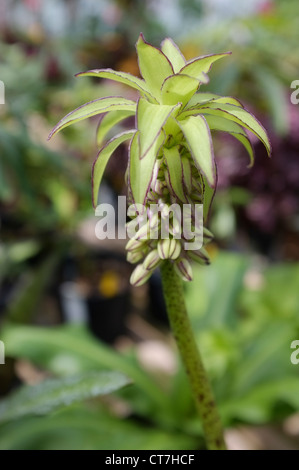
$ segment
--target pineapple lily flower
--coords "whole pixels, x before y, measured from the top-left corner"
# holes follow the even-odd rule
[[[77,76],[89,76],[114,80],[134,88],[140,95],[137,101],[115,96],[97,99],[81,106],[64,117],[50,133],[49,138],[69,125],[95,115],[103,115],[96,134],[100,149],[92,168],[92,190],[93,206],[97,205],[99,187],[107,164],[111,155],[124,141],[129,141],[129,155],[126,179],[128,186],[129,201],[137,210],[127,214],[133,219],[127,225],[127,231],[133,234],[126,246],[128,261],[137,265],[131,276],[131,283],[139,286],[149,279],[153,271],[160,265],[164,295],[171,327],[187,372],[195,403],[200,415],[208,449],[225,449],[222,427],[210,384],[202,362],[187,314],[181,280],[192,281],[192,260],[202,264],[209,264],[209,255],[203,246],[186,249],[186,243],[190,234],[184,232],[181,222],[189,221],[193,233],[201,229],[203,245],[209,242],[213,236],[204,225],[207,220],[217,183],[217,171],[210,131],[222,131],[230,134],[242,143],[248,153],[250,165],[254,163],[254,152],[246,131],[252,132],[264,145],[270,156],[271,148],[266,131],[256,118],[235,98],[202,92],[202,86],[209,82],[208,73],[214,62],[228,56],[230,52],[203,56],[187,61],[173,41],[167,37],[162,43],[160,49],[148,44],[141,33],[136,45],[141,78],[110,69],[99,69],[77,74]],[[106,137],[113,127],[129,116],[135,116],[135,128],[116,135],[106,142]],[[200,228],[196,222],[197,205],[203,206],[203,220]],[[158,234],[167,226],[169,236],[164,238]],[[179,216],[186,204],[188,211],[183,213],[183,221]],[[153,210],[154,205],[159,211]]]
[[[150,215],[150,204],[156,204],[165,209],[173,204],[203,204],[204,221],[206,221],[217,183],[217,172],[210,130],[217,130],[229,133],[241,142],[248,153],[251,166],[254,160],[254,153],[246,130],[256,135],[263,143],[270,155],[270,143],[265,130],[255,117],[245,109],[237,99],[199,91],[209,80],[207,74],[214,62],[227,56],[229,52],[198,57],[187,62],[176,44],[169,37],[163,41],[160,49],[148,44],[140,33],[136,46],[142,79],[123,72],[106,69],[97,69],[77,74],[78,77],[87,76],[109,79],[125,84],[137,90],[140,96],[137,102],[122,97],[107,97],[94,100],[81,106],[64,117],[54,128],[50,134],[49,138],[62,129],[76,122],[95,115],[102,115],[97,134],[97,141],[101,148],[92,168],[92,194],[94,207],[97,203],[98,191],[105,169],[110,157],[118,146],[129,139],[129,160],[127,178],[131,203],[144,205]],[[150,252],[157,249],[161,261],[168,258],[175,264],[176,269],[184,280],[192,280],[191,259],[204,264],[210,262],[205,250],[195,252],[183,250],[183,242],[176,241],[174,255],[172,250],[160,250],[158,241],[144,240],[137,246],[140,253],[137,257],[136,248],[127,245],[129,261],[142,263]],[[151,263],[145,262],[142,270],[137,266],[137,276],[134,271],[130,281],[135,285],[140,285],[148,279],[160,262]],[[104,144],[105,137],[114,126],[126,118],[135,115],[135,128],[116,135]],[[175,219],[169,230],[175,231]],[[161,223],[161,219],[156,221],[158,229]],[[205,238],[204,243],[210,241],[211,237]]]

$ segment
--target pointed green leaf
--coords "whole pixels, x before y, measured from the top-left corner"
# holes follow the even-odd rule
[[[163,52],[144,41],[144,36],[140,33],[136,46],[138,57],[139,68],[142,76],[146,82],[149,92],[153,95],[160,101],[161,91],[161,86],[166,78],[174,73],[171,63]]]
[[[254,160],[254,151],[250,141],[244,129],[238,124],[218,116],[214,116],[204,115],[211,130],[214,130],[226,132],[230,134],[234,137],[241,142],[246,149],[248,153],[250,158],[250,162],[249,167],[253,166]]]
[[[167,57],[171,63],[173,67],[175,73],[179,72],[181,69],[186,63],[186,61],[182,53],[178,47],[171,38],[167,38],[162,41],[161,45],[161,49],[162,51]]]
[[[183,155],[181,158],[183,173],[183,182],[188,193],[191,193],[192,187],[192,172],[190,159],[186,156]]]
[[[74,110],[69,113],[61,120],[58,123],[52,130],[49,135],[48,139],[64,128],[74,123],[98,114],[105,113],[111,111],[136,111],[136,104],[134,101],[130,100],[120,97],[108,97],[104,98],[101,98],[87,103]]]
[[[144,204],[153,176],[153,171],[156,157],[165,139],[165,133],[161,132],[154,144],[143,159],[139,159],[139,154],[138,131],[132,139],[129,152],[130,186],[135,203]]]
[[[206,107],[202,107],[199,112],[202,114],[206,114],[206,113],[225,118],[231,120],[240,125],[244,127],[252,132],[262,141],[265,146],[269,156],[271,155],[271,145],[268,137],[266,132],[264,128],[260,123],[250,112],[245,109],[232,105],[228,104],[214,103],[208,103]]]
[[[169,77],[165,80],[162,86],[162,103],[168,105],[172,105],[176,104],[180,101],[184,106],[196,92],[200,84],[200,80],[181,74],[177,74]]]
[[[99,152],[95,161],[93,165],[92,172],[92,194],[93,206],[96,207],[97,203],[98,193],[103,174],[110,157],[115,150],[120,144],[129,139],[133,136],[136,131],[132,129],[131,131],[127,131],[117,135],[110,140],[108,142]]]
[[[43,415],[53,411],[58,408],[68,406],[73,403],[111,393],[129,384],[130,380],[125,376],[118,372],[101,372],[90,371],[73,376],[45,380],[38,384],[33,386],[26,385],[17,390],[11,395],[0,401],[0,421],[2,422],[20,418],[29,415]]]
[[[212,204],[213,202],[216,191],[217,181],[217,167],[215,162],[216,176],[216,183],[214,188],[210,187],[206,178],[203,174],[202,176],[204,189],[203,208],[203,214],[204,222],[207,222],[209,218]]]
[[[76,77],[90,76],[94,77],[110,79],[124,84],[138,90],[143,95],[147,96],[147,98],[155,100],[149,91],[145,81],[126,72],[116,71],[112,69],[94,69],[89,71],[76,74]]]
[[[146,99],[140,98],[137,105],[137,127],[139,131],[140,159],[142,159],[150,149],[157,139],[159,135],[162,128],[166,122],[168,118],[180,105],[173,106],[163,105],[157,105],[149,103]]]
[[[212,64],[216,61],[230,54],[232,54],[229,52],[225,53],[208,55],[199,57],[188,62],[180,71],[180,73],[188,75],[192,77],[199,78],[202,73],[208,73],[210,69]]]
[[[206,121],[203,116],[197,115],[199,116],[191,116],[182,121],[177,121],[184,134],[196,166],[206,177],[210,186],[214,187],[216,183],[215,163],[212,142],[210,131]]]
[[[228,96],[223,96],[207,92],[202,92],[204,93],[196,93],[190,100],[188,104],[187,109],[201,105],[211,101],[214,102],[233,104],[235,105],[243,108],[243,106],[240,102],[240,101],[232,97]]]
[[[130,110],[132,111],[112,111],[103,115],[101,116],[103,116],[98,125],[96,138],[97,140],[97,144],[100,146],[103,142],[109,131],[117,124],[128,117],[134,115],[135,111]]]
[[[174,192],[181,201],[187,202],[184,191],[183,184],[183,171],[180,153],[178,147],[173,147],[169,149],[165,148],[163,150],[167,165],[169,173],[170,184]]]

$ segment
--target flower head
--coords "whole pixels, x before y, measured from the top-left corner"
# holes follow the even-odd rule
[[[219,130],[231,134],[243,144],[250,157],[250,165],[254,160],[254,153],[246,131],[252,132],[263,142],[269,155],[272,151],[266,131],[254,116],[246,110],[240,102],[234,98],[201,92],[201,87],[209,81],[207,74],[214,62],[225,57],[231,53],[212,54],[186,61],[180,50],[171,39],[166,38],[159,49],[147,43],[141,33],[136,45],[141,78],[110,69],[99,69],[77,74],[77,76],[90,76],[109,79],[125,84],[137,90],[140,96],[137,102],[122,97],[111,97],[101,98],[85,104],[68,114],[54,127],[49,137],[71,124],[94,115],[103,115],[98,130],[98,142],[101,147],[92,169],[93,204],[96,205],[100,183],[108,161],[115,149],[126,140],[130,140],[127,179],[131,203],[143,205],[148,216],[147,226],[139,228],[143,235],[155,227],[155,234],[163,227],[165,218],[173,203],[182,208],[186,203],[190,209],[185,217],[190,219],[191,228],[195,228],[195,204],[203,204],[203,217],[206,221],[217,183],[217,172],[210,130]],[[205,264],[210,263],[205,249],[184,250],[184,239],[177,240],[176,235],[182,232],[182,221],[173,213],[168,226],[169,240],[136,234],[127,245],[128,261],[139,263],[132,275],[131,282],[137,286],[146,281],[159,263],[166,259],[171,259],[183,280],[192,280],[191,258]],[[117,123],[135,114],[135,128],[116,135],[107,142],[103,143],[107,134]],[[203,243],[210,241],[212,235],[206,231],[203,237]],[[152,214],[151,205],[159,206],[159,213]]]

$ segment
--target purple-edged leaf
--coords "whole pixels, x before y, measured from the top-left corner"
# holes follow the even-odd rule
[[[184,202],[187,202],[183,186],[183,171],[180,153],[178,147],[173,147],[169,149],[165,148],[163,150],[169,174],[170,184],[173,191],[180,200]]]
[[[147,153],[155,143],[159,135],[162,128],[171,114],[177,109],[178,109],[180,105],[173,106],[163,105],[157,105],[149,103],[146,99],[140,98],[137,105],[137,128],[139,132],[138,136],[140,148],[140,159],[144,158]]]
[[[90,76],[95,77],[109,79],[122,83],[131,87],[137,90],[148,98],[155,100],[149,91],[145,81],[126,72],[116,71],[112,69],[94,69],[86,72],[83,72],[76,74],[76,77]]]
[[[144,79],[151,94],[160,101],[161,91],[161,86],[166,78],[174,73],[171,63],[163,52],[146,42],[142,34],[140,34],[136,46],[138,57],[138,61],[141,74]]]
[[[210,102],[215,102],[233,104],[240,107],[244,107],[240,101],[232,97],[228,96],[222,96],[207,92],[202,92],[204,93],[196,93],[190,100],[188,104],[187,109],[188,109]]]
[[[254,151],[251,143],[244,129],[238,124],[218,116],[214,116],[204,115],[211,130],[222,131],[230,134],[242,143],[248,153],[250,158],[250,162],[249,166],[251,167],[254,162]]]
[[[92,172],[92,197],[94,208],[97,203],[98,193],[103,174],[110,157],[115,150],[120,144],[129,139],[133,136],[136,131],[134,130],[130,130],[117,135],[110,140],[108,142],[99,152],[95,161],[93,165]]]
[[[182,53],[178,47],[171,38],[167,38],[162,41],[161,45],[161,49],[162,51],[167,57],[171,63],[173,67],[174,73],[176,73],[180,71],[182,67],[186,64],[186,61]]]
[[[245,109],[232,105],[228,104],[216,103],[207,103],[206,107],[202,107],[198,112],[201,114],[211,114],[217,116],[219,116],[232,121],[244,127],[252,132],[262,141],[265,146],[269,156],[271,155],[271,145],[268,137],[266,132],[264,128],[260,123],[250,112]]]
[[[209,217],[213,200],[216,192],[217,182],[218,177],[217,174],[217,166],[215,162],[215,164],[216,183],[214,188],[210,187],[207,180],[205,176],[202,176],[204,190],[203,192],[204,196],[203,201],[203,214],[204,222],[208,222],[207,221]]]
[[[177,121],[182,130],[185,137],[192,156],[195,164],[199,170],[201,172],[205,175],[210,186],[214,187],[216,183],[215,162],[212,141],[210,131],[207,122],[203,116],[197,115],[199,116],[191,116],[182,121]]]
[[[97,133],[96,137],[98,146],[99,145],[103,145],[102,144],[108,133],[114,126],[126,118],[135,114],[135,111],[112,111],[110,112],[105,114],[100,121],[97,129]]]
[[[192,172],[190,159],[186,156],[182,156],[181,158],[183,173],[183,181],[184,185],[187,190],[188,193],[191,193],[192,189]]]
[[[200,78],[202,73],[208,73],[210,69],[212,64],[216,61],[230,54],[232,54],[229,52],[225,53],[202,56],[187,62],[187,63],[180,71],[180,73],[188,75],[195,78]]]
[[[173,75],[167,78],[164,82],[161,89],[162,95],[162,104],[172,105],[176,104],[180,101],[184,106],[196,92],[200,84],[200,80],[181,74],[176,74],[178,75]]]
[[[154,144],[144,158],[140,161],[139,152],[138,131],[132,139],[129,152],[129,172],[130,188],[132,193],[133,199],[135,203],[144,204],[153,176],[156,157],[165,139],[165,134],[161,131]]]
[[[134,101],[130,100],[120,97],[107,97],[94,100],[83,105],[67,114],[52,130],[48,138],[49,139],[55,134],[64,128],[76,122],[90,117],[95,115],[111,111],[136,111],[136,104]]]

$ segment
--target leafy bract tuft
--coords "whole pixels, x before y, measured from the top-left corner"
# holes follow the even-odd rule
[[[50,133],[49,138],[66,127],[78,121],[97,115],[101,115],[97,133],[97,139],[100,149],[92,171],[92,190],[93,204],[96,205],[99,186],[107,163],[115,149],[126,141],[130,141],[128,179],[134,203],[145,203],[152,183],[156,160],[165,167],[165,177],[169,183],[172,193],[179,201],[186,202],[193,187],[194,168],[196,169],[203,193],[204,213],[208,212],[216,185],[216,167],[211,136],[211,131],[221,131],[231,134],[242,143],[249,155],[250,165],[254,163],[254,152],[246,131],[252,132],[264,145],[270,156],[271,146],[266,131],[256,118],[234,98],[201,92],[201,87],[209,81],[207,74],[216,61],[229,56],[230,52],[203,56],[187,61],[178,47],[171,38],[166,38],[159,49],[146,42],[141,33],[136,44],[141,79],[125,72],[108,69],[96,69],[77,74],[78,77],[88,76],[115,81],[132,88],[140,94],[136,102],[128,99],[115,96],[97,99],[81,106],[64,117]],[[112,137],[105,145],[105,139],[113,127],[128,117],[135,115],[135,128]]]

